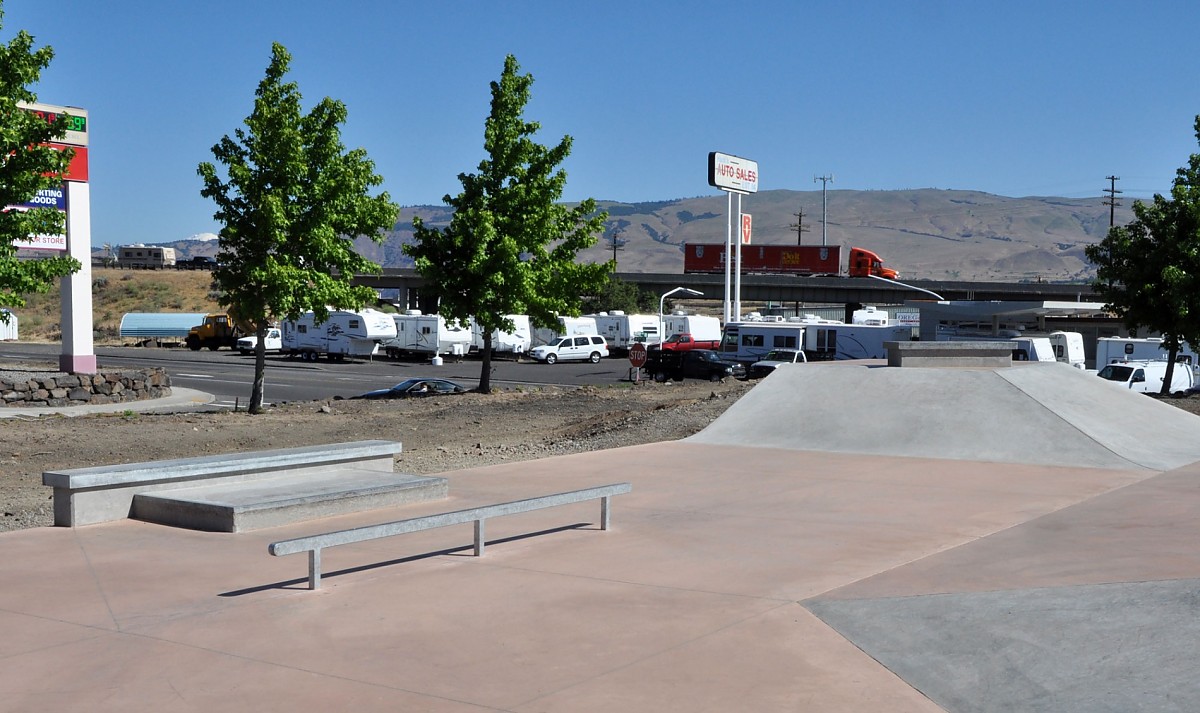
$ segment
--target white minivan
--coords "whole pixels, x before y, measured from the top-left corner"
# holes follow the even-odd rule
[[[553,340],[549,343],[535,347],[528,353],[536,360],[551,364],[561,360],[589,360],[593,363],[598,363],[600,359],[609,355],[609,351],[605,338],[597,334],[566,336]]]

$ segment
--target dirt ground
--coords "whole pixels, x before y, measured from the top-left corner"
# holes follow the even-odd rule
[[[672,384],[648,383],[574,389],[552,388],[388,401],[324,401],[282,405],[256,417],[243,413],[116,414],[75,417],[3,418],[0,422],[0,531],[53,525],[51,489],[41,484],[41,473],[50,470],[369,439],[402,441],[404,451],[397,461],[397,471],[424,474],[684,438],[704,428],[753,385],[729,379],[724,383],[689,381]]]

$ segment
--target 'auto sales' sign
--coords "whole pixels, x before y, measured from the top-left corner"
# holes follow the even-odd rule
[[[710,152],[708,171],[709,184],[722,190],[744,193],[757,193],[759,179],[757,162],[742,158],[718,152]]]

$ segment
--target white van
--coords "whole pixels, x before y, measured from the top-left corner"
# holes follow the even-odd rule
[[[1164,360],[1143,360],[1114,362],[1105,365],[1096,373],[1099,377],[1123,386],[1137,392],[1156,394],[1161,392],[1168,362]],[[1175,363],[1169,393],[1174,394],[1183,394],[1194,386],[1194,379],[1192,371],[1185,363]]]
[[[605,338],[597,334],[568,336],[555,340],[548,344],[533,348],[530,352],[530,356],[537,360],[549,364],[553,364],[560,360],[588,360],[594,363],[599,363],[600,359],[609,355],[609,351]]]

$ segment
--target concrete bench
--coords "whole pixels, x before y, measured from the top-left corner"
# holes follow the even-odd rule
[[[133,518],[194,529],[234,532],[379,507],[446,497],[448,487],[445,478],[424,478],[394,472],[394,457],[403,450],[399,442],[374,440],[44,472],[43,484],[53,487],[55,525],[71,527]]]
[[[321,552],[323,548],[337,546],[470,522],[474,522],[474,556],[483,556],[485,543],[485,521],[490,518],[527,512],[534,510],[597,499],[601,499],[600,530],[609,529],[612,496],[631,492],[631,483],[619,483],[521,500],[426,516],[275,542],[269,545],[268,552],[275,557],[305,552],[309,552],[309,590],[319,589],[321,578]]]

